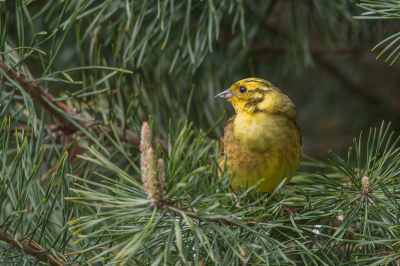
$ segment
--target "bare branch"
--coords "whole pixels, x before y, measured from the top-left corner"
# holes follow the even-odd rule
[[[51,254],[39,253],[37,252],[42,250],[43,252],[44,248],[34,241],[28,238],[20,239],[22,238],[15,238],[13,235],[9,234],[4,230],[0,230],[0,240],[4,241],[9,244],[9,248],[17,248],[24,251],[26,253],[36,258],[36,260],[42,261],[44,264],[48,263],[52,266],[63,266],[63,264]]]
[[[45,107],[48,112],[55,117],[56,117],[59,122],[58,126],[51,128],[54,130],[61,130],[69,134],[72,134],[80,130],[68,121],[64,116],[52,107],[44,100],[45,98],[53,103],[60,109],[67,113],[79,117],[83,117],[80,113],[72,110],[65,104],[59,101],[55,101],[55,97],[46,91],[41,85],[34,82],[27,82],[25,76],[9,67],[5,65],[3,61],[0,61],[0,68],[12,79],[18,82],[23,87],[26,92],[30,94],[33,100]],[[140,138],[134,131],[128,130],[124,130],[119,127],[115,127],[116,132],[119,139],[127,141],[134,145],[140,145]],[[83,128],[90,127],[98,134],[103,133],[97,124],[99,123],[93,123],[92,121],[76,120]],[[156,138],[156,142],[161,144],[164,149],[167,149],[167,142],[164,140]],[[103,126],[103,129],[112,132],[111,128],[107,126]],[[25,67],[29,73],[29,69],[26,65]],[[7,48],[11,50],[12,46]]]

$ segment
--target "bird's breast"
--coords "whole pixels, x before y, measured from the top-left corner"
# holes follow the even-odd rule
[[[279,150],[283,148],[289,139],[293,138],[296,132],[292,122],[284,115],[277,115],[260,112],[254,114],[253,115],[245,112],[237,114],[233,124],[233,136],[240,146],[245,147],[251,151],[264,152],[270,150]]]
[[[262,114],[258,113],[252,116],[237,114],[233,122],[233,125],[227,129],[224,135],[224,152],[228,161],[225,162],[225,157],[220,158],[220,164],[222,168],[226,164],[228,172],[235,173],[232,183],[232,187],[245,186],[247,181],[249,186],[256,184],[260,180],[265,179],[258,188],[263,192],[276,188],[285,177],[288,183],[298,169],[301,157],[301,148],[300,133],[295,124],[290,119],[285,116]]]

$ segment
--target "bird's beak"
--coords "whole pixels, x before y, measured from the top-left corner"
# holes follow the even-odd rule
[[[219,97],[221,98],[228,99],[233,97],[234,96],[229,89],[226,90],[216,95],[215,98]]]

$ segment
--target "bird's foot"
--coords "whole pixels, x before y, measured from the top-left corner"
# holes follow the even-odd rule
[[[282,206],[290,215],[295,216],[296,216],[297,212],[296,210],[290,208],[286,205],[282,205]]]
[[[281,205],[281,208],[284,208],[287,212],[293,216],[296,216],[297,211],[288,207],[287,205]],[[279,197],[278,194],[275,194],[275,197],[278,202],[282,202],[281,201]]]
[[[238,192],[239,191],[235,190],[236,194],[234,196],[236,200],[236,207],[241,208],[242,207],[237,199],[237,196],[236,196]]]

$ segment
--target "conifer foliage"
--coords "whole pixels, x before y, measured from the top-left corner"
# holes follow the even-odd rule
[[[331,1],[314,0],[310,1],[192,0],[75,0],[55,1],[7,0],[0,3],[0,264],[5,265],[255,265],[400,265],[400,217],[399,192],[400,156],[399,139],[385,123],[354,140],[345,159],[329,150],[329,163],[304,156],[303,164],[314,171],[298,173],[290,184],[283,187],[284,182],[272,193],[260,193],[255,186],[232,189],[229,174],[218,166],[218,142],[213,139],[221,135],[226,106],[214,103],[212,98],[237,75],[254,75],[253,62],[271,56],[281,56],[285,61],[273,70],[282,74],[291,69],[300,73],[319,59],[321,53],[346,51],[345,45],[361,44],[374,33],[392,24],[380,24],[364,20],[398,18],[400,1],[366,0],[357,3],[351,0]],[[382,51],[393,64],[399,55],[399,33],[388,36],[373,35],[372,42],[385,45]],[[297,211],[296,217],[287,213],[281,205],[289,206]],[[309,38],[315,39],[324,50],[315,50]],[[361,37],[351,41],[347,34],[357,34]]]

